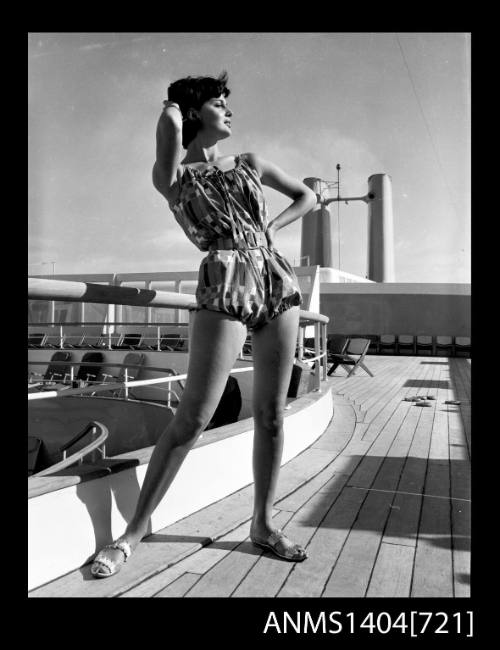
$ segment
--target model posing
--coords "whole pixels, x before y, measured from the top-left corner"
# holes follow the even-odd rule
[[[149,518],[169,487],[189,451],[210,421],[222,395],[229,375],[246,338],[248,329],[252,331],[254,444],[253,448],[254,508],[250,531],[251,542],[289,561],[303,561],[307,556],[304,550],[273,527],[272,509],[282,456],[284,411],[296,348],[299,320],[299,309],[302,299],[297,279],[289,263],[273,245],[276,231],[303,216],[316,205],[316,196],[309,188],[257,154],[220,155],[218,142],[231,137],[232,113],[227,104],[227,74],[217,77],[187,77],[171,84],[157,128],[156,160],[153,170],[153,184],[166,199],[176,219],[188,237],[199,249],[208,253],[201,263],[196,293],[197,309],[190,340],[187,380],[176,414],[158,441],[151,457],[134,515],[122,536],[98,553],[90,570],[95,577],[109,577],[117,572],[148,530]],[[293,200],[288,208],[269,223],[262,185],[269,186]]]

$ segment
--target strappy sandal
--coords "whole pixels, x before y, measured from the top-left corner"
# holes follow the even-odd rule
[[[296,562],[300,562],[304,560],[308,557],[304,549],[300,545],[296,544],[289,546],[283,542],[286,540],[291,544],[290,540],[286,536],[281,530],[276,530],[271,533],[266,540],[261,540],[251,537],[251,542],[256,546],[272,552],[279,557],[286,560]]]
[[[109,545],[105,546],[97,555],[95,558],[91,568],[91,574],[97,578],[106,578],[118,573],[122,566],[128,559],[132,552],[129,543],[125,540],[119,540]],[[106,556],[106,549],[117,549],[121,551],[123,555],[123,560],[118,560],[114,561]],[[104,566],[109,571],[101,571]]]

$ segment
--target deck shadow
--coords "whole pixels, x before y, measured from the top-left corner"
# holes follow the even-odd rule
[[[447,389],[451,388],[449,380],[435,380],[413,379],[409,379],[401,386],[405,388],[407,387],[422,388],[431,388]]]
[[[338,530],[354,529],[377,533],[381,536],[390,537],[393,543],[412,544],[417,537],[423,538],[432,545],[466,551],[470,550],[470,496],[468,482],[470,467],[469,461],[458,460],[444,461],[440,459],[428,459],[407,457],[357,456],[351,456],[352,466],[356,467],[347,482],[341,476],[332,478],[328,483],[328,489],[316,493],[315,507],[307,510],[303,515],[298,511],[296,515],[299,525]],[[453,500],[450,492],[453,488]]]

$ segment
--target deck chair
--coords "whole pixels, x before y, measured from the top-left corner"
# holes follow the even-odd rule
[[[42,440],[36,437],[28,436],[28,476],[30,476],[38,470],[37,466],[39,463],[39,458],[42,446]]]
[[[397,353],[400,354],[405,351],[409,351],[410,356],[415,354],[415,337],[412,335],[398,335],[397,340]]]
[[[432,355],[434,350],[433,337],[429,335],[417,335],[416,340],[416,355],[418,356],[419,352],[422,351],[428,355]]]
[[[160,343],[160,350],[173,351],[181,349],[183,346],[183,340],[181,340],[181,335],[177,333],[170,334],[165,334],[161,336]]]
[[[122,365],[126,367],[120,367],[118,375],[114,375],[106,373],[101,373],[104,379],[103,383],[112,382],[110,383],[119,382],[125,382],[125,370],[127,369],[128,381],[138,379],[140,371],[145,359],[145,355],[143,353],[131,352],[123,356]],[[117,397],[123,393],[123,388],[119,388],[111,391],[112,396]],[[98,395],[103,395],[103,392],[99,391]],[[129,366],[134,366],[130,368]]]
[[[252,354],[252,335],[248,334],[242,348],[242,354],[247,355],[251,356]]]
[[[143,338],[143,333],[127,333],[122,336],[121,340],[119,340],[118,344],[112,344],[112,349],[137,349],[140,345]]]
[[[63,381],[69,369],[69,366],[59,362],[66,362],[71,360],[71,353],[66,351],[60,351],[53,354],[43,378],[44,380],[51,381]]]
[[[470,337],[455,337],[455,356],[460,356],[471,357],[471,341]]]
[[[396,354],[397,346],[396,339],[395,335],[389,334],[384,334],[380,336],[378,353],[381,354],[388,352],[390,354]]]
[[[327,340],[326,344],[327,348],[327,364],[332,363],[336,360],[333,355],[343,355],[349,342],[349,337],[343,335],[337,334],[327,334]]]
[[[435,351],[435,356],[453,356],[455,351],[454,350],[454,340],[452,336],[436,336]]]
[[[176,334],[165,334],[161,335],[159,349],[162,351],[173,351],[182,349],[184,346],[184,342],[181,338],[181,334]],[[146,345],[144,344],[139,346],[137,349],[145,349],[154,350],[158,351],[158,346],[157,339],[155,339],[155,343]]]
[[[44,347],[44,345],[47,339],[47,334],[42,332],[43,333],[34,333],[28,336],[28,348],[35,348],[35,349]]]
[[[63,347],[69,349],[79,349],[84,347],[85,334],[68,334],[64,336]]]
[[[332,361],[332,365],[327,374],[330,376],[340,364],[348,373],[348,377],[354,374],[359,367],[362,367],[372,378],[374,375],[363,362],[370,344],[370,339],[356,338],[354,339],[350,339],[344,353],[340,354],[331,354]],[[351,365],[352,369],[348,370]]]
[[[365,338],[370,340],[370,344],[367,353],[369,355],[374,355],[378,354],[379,344],[379,336],[377,335],[368,335],[360,334],[359,338]],[[355,337],[352,338],[358,338],[358,335]]]
[[[103,367],[104,357],[102,352],[88,352],[83,355],[80,363],[92,363],[96,365],[80,365],[74,381],[75,388],[76,387],[93,383],[103,383]]]

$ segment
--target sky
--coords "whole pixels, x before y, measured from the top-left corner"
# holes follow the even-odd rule
[[[233,136],[220,144],[221,155],[255,152],[300,180],[310,176],[336,182],[336,165],[340,163],[340,196],[366,195],[368,176],[384,172],[392,178],[396,282],[470,283],[470,34],[464,33],[29,33],[28,38],[28,274],[113,273],[196,271],[204,254],[187,239],[164,199],[152,186],[151,172],[155,156],[155,129],[170,82],[189,75],[217,76],[223,69],[228,71]],[[367,205],[362,202],[330,204],[333,232],[334,266],[363,277],[367,276]],[[301,219],[277,232],[274,243],[293,265],[300,264]],[[288,206],[290,199],[269,188],[264,188],[271,220]]]

